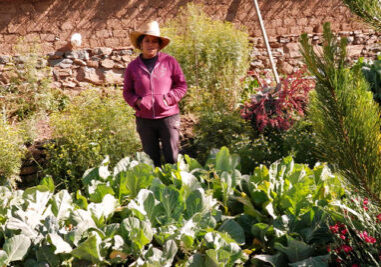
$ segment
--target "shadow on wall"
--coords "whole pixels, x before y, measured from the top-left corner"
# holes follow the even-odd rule
[[[42,42],[49,42],[54,44],[54,49],[58,50],[60,45],[64,46],[74,32],[80,31],[85,41],[92,41],[92,46],[100,46],[105,45],[104,39],[115,38],[116,43],[120,42],[118,39],[126,38],[128,31],[139,28],[143,24],[149,20],[156,19],[163,21],[174,16],[178,12],[181,7],[185,5],[192,0],[176,0],[172,1],[152,0],[64,0],[0,0],[0,41],[3,34],[5,43],[15,43],[19,37],[25,37],[27,42],[32,42],[32,39],[41,39]],[[112,45],[112,41],[108,44]]]
[[[46,46],[43,50],[48,51],[58,50],[66,45],[71,35],[75,32],[81,32],[85,46],[92,47],[106,46],[111,47],[125,46],[129,45],[128,32],[138,28],[149,20],[156,19],[163,22],[176,16],[181,8],[190,2],[206,5],[205,11],[211,16],[236,23],[244,24],[250,33],[259,30],[258,20],[252,0],[143,0],[34,0],[0,0],[0,49],[3,53],[22,36],[29,42],[38,39]],[[293,27],[300,23],[301,18],[309,24],[320,24],[329,19],[341,17],[348,20],[348,12],[344,10],[341,0],[325,1],[323,4],[321,0],[259,0],[261,11],[267,27],[277,34],[276,27]],[[343,23],[337,18],[337,23]],[[344,12],[347,17],[342,17]],[[278,23],[273,23],[276,19]]]

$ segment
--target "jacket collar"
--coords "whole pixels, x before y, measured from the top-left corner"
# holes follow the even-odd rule
[[[137,58],[137,62],[138,62],[140,67],[147,72],[149,72],[146,67],[140,56],[140,54]],[[154,69],[153,68],[152,73],[156,67],[160,64],[162,57],[163,59],[164,54],[162,52],[158,52],[158,56]]]

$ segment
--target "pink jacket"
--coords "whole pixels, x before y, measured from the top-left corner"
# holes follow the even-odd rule
[[[123,92],[123,96],[126,102],[136,110],[136,116],[144,118],[154,119],[158,119],[174,115],[179,113],[178,103],[185,94],[187,90],[187,86],[184,75],[178,62],[173,57],[159,51],[157,60],[151,74],[146,68],[142,60],[138,57],[128,64],[125,74]],[[139,110],[135,104],[135,103],[140,98],[142,99]]]

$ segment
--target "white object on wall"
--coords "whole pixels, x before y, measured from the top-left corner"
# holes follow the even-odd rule
[[[72,47],[80,47],[82,43],[82,37],[80,33],[74,33],[71,37],[70,44],[71,42]]]

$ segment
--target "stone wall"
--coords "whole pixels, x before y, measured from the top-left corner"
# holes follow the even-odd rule
[[[250,33],[253,45],[252,60],[252,68],[269,68],[269,62],[252,0],[175,0],[171,1],[153,0],[38,0],[0,0],[0,54],[7,55],[16,53],[14,46],[22,36],[24,41],[31,44],[36,42],[41,45],[42,51],[49,56],[49,63],[53,69],[57,87],[79,88],[84,81],[96,84],[113,83],[121,83],[124,68],[129,61],[132,49],[127,36],[130,31],[138,28],[147,21],[155,19],[163,23],[176,16],[180,9],[190,2],[203,5],[205,12],[214,18],[229,21],[238,25],[244,25]],[[307,32],[316,43],[320,42],[323,22],[331,21],[333,30],[342,35],[350,38],[349,54],[354,59],[359,57],[374,58],[380,49],[381,34],[375,32],[357,20],[339,0],[324,1],[314,0],[259,0],[260,6],[276,62],[281,72],[288,73],[302,64],[298,50],[298,38],[301,33]],[[73,52],[68,43],[71,35],[78,31],[83,37],[83,45]],[[3,56],[0,60],[0,74],[8,58]]]

